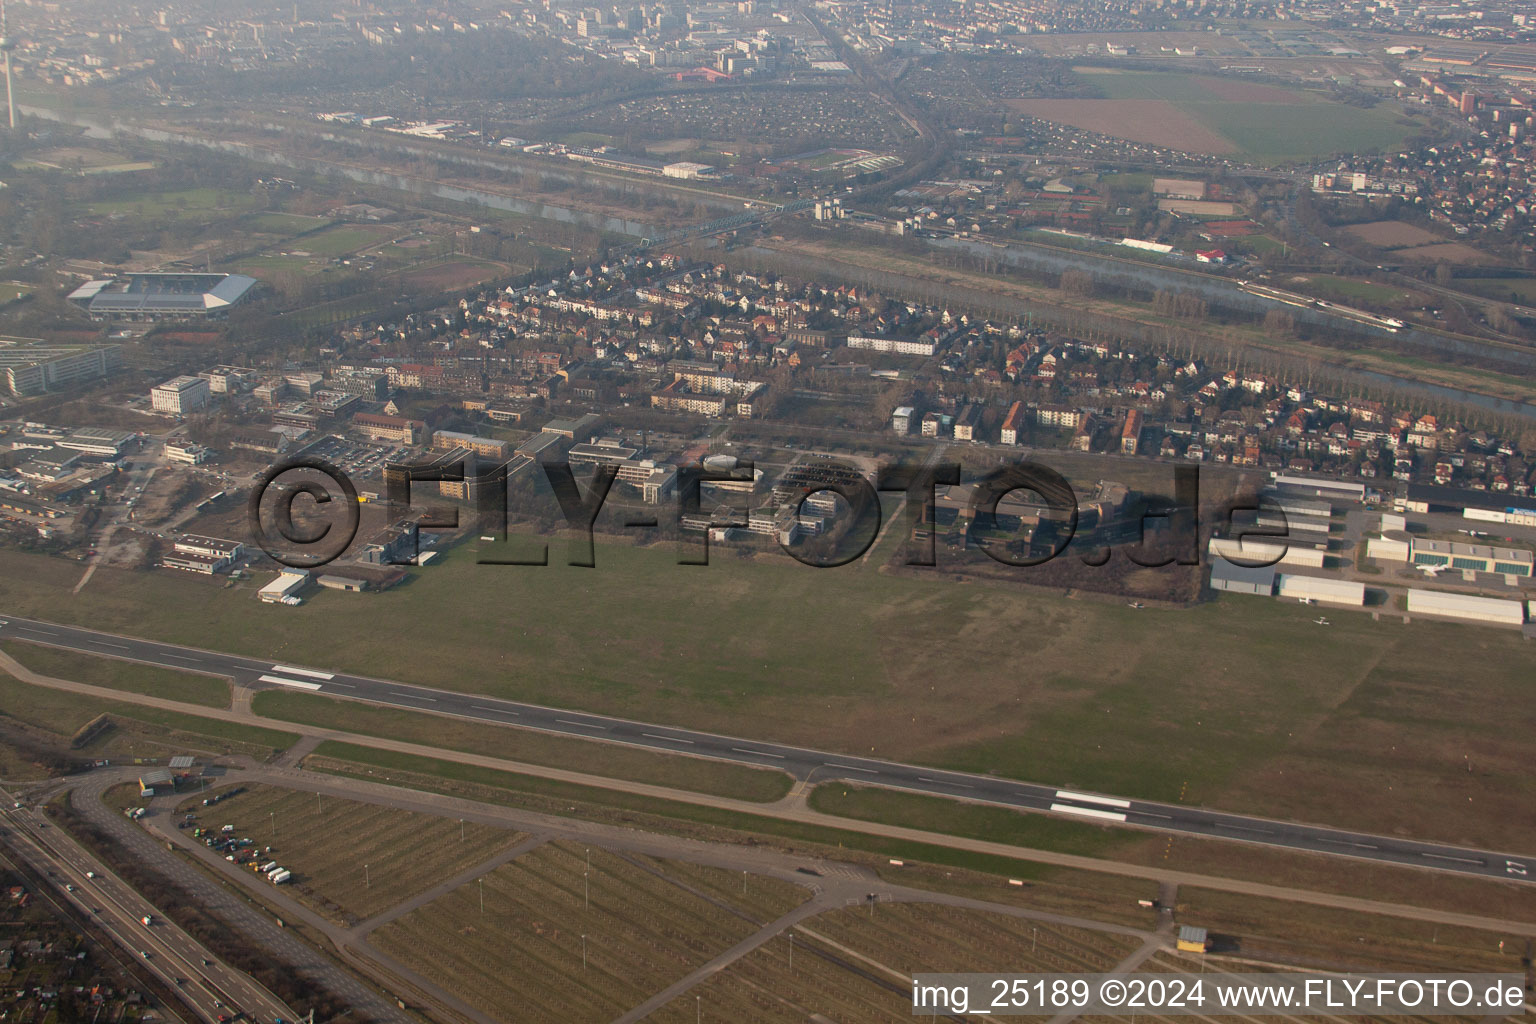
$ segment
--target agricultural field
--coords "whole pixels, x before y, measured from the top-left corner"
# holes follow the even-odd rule
[[[791,968],[789,938],[776,938],[646,1018],[647,1024],[688,1024],[699,1014],[706,1020],[796,1024],[811,1020],[905,1023],[913,1019],[911,975],[923,972],[1106,972],[1136,949],[1139,941],[1130,936],[1036,923],[1023,918],[938,904],[877,904],[872,914],[864,908],[847,908],[824,913],[796,927]]]
[[[1370,110],[1347,106],[1306,91],[1229,78],[1162,72],[1089,73],[1097,69],[1081,68],[1078,77],[1097,88],[1103,99],[1057,99],[1029,98],[1008,101],[1010,108],[1032,117],[1177,150],[1221,155],[1238,154],[1263,162],[1280,162],[1346,151],[1365,151],[1397,144],[1411,132],[1411,123],[1385,104]]]
[[[1399,249],[1394,252],[1394,256],[1400,259],[1430,263],[1447,262],[1454,264],[1484,265],[1498,262],[1492,257],[1467,244],[1456,242],[1441,242],[1436,244]]]
[[[1322,298],[1346,303],[1361,302],[1376,306],[1395,307],[1424,300],[1422,294],[1411,290],[1345,276],[1322,274],[1308,274],[1289,277],[1282,282],[1281,287],[1294,289]]]
[[[211,188],[190,188],[168,191],[148,191],[86,204],[84,211],[89,216],[123,218],[161,226],[182,221],[204,223],[222,216],[235,216],[250,212],[256,205],[256,200],[245,191]]]
[[[1401,221],[1390,220],[1350,225],[1343,232],[1371,245],[1385,249],[1392,249],[1437,243],[1443,240],[1439,235],[1423,228]]]
[[[397,278],[404,286],[425,291],[447,291],[471,287],[487,280],[508,275],[512,269],[505,264],[484,260],[462,258],[420,267],[399,274]]]
[[[153,169],[156,165],[152,162],[131,160],[123,154],[83,147],[57,147],[37,154],[27,159],[16,162],[13,166],[17,171],[34,170],[53,170],[82,175],[132,172]]]
[[[216,831],[226,824],[235,825],[235,834],[273,848],[271,857],[294,873],[288,888],[307,904],[336,922],[351,926],[488,859],[525,837],[516,831],[280,788],[255,786],[212,807],[203,808],[200,795],[183,801],[179,809],[199,814],[199,824]]]
[[[1536,304],[1536,278],[1513,278],[1495,277],[1477,278],[1458,278],[1455,283],[1456,287],[1485,297],[1527,305]]]
[[[497,1019],[564,1024],[607,1021],[703,964],[808,898],[809,891],[784,882],[753,875],[742,894],[742,877],[734,872],[612,853],[604,849],[565,842],[544,845],[371,933],[369,942]]]

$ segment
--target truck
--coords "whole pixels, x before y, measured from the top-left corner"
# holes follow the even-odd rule
[[[291,872],[285,869],[281,869],[272,873],[269,878],[273,885],[280,885],[288,882],[291,878]]]

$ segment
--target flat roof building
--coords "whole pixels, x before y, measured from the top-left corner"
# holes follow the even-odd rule
[[[1285,573],[1278,576],[1278,596],[1310,602],[1358,607],[1363,607],[1365,602],[1365,588],[1363,583],[1337,578]]]
[[[1525,620],[1525,607],[1521,601],[1490,598],[1433,590],[1410,588],[1407,593],[1407,609],[1410,613],[1430,615],[1498,625],[1521,626]]]
[[[121,347],[117,345],[58,345],[17,343],[0,340],[0,385],[13,396],[24,397],[65,389],[81,383],[105,377],[123,367]]]
[[[153,411],[182,416],[206,407],[209,403],[211,394],[209,383],[205,378],[183,375],[154,386],[150,394]]]
[[[1210,582],[1211,588],[1218,591],[1268,597],[1273,596],[1277,573],[1273,566],[1251,567],[1236,565],[1219,558],[1212,564]]]

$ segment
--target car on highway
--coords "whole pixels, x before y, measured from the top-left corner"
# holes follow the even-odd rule
[[[147,960],[151,958],[151,954],[147,951],[142,950],[138,952],[142,959]]]

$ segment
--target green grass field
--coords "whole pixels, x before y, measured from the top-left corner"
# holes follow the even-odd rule
[[[442,748],[694,791],[767,802],[781,799],[792,783],[788,774],[690,757],[672,756],[611,744],[488,725],[284,691],[268,691],[254,695],[253,710],[264,717],[401,740]]]
[[[1164,100],[1237,145],[1245,155],[1260,161],[1282,161],[1345,152],[1366,152],[1398,145],[1415,129],[1387,102],[1370,109],[1349,106],[1310,92],[1272,87],[1268,100],[1224,99],[1225,80],[1172,72],[1135,72],[1131,73],[1078,75],[1079,79],[1094,85],[1107,99]],[[1254,84],[1239,80],[1232,87],[1240,89]]]
[[[317,256],[332,258],[342,256],[388,239],[395,232],[387,226],[340,225],[304,238],[294,245]]]
[[[182,672],[103,657],[97,657],[20,642],[5,642],[0,648],[28,668],[44,675],[188,703],[226,709],[230,703],[230,684],[225,680],[195,673]]]
[[[330,222],[324,218],[282,213],[265,212],[250,215],[242,221],[242,226],[254,231],[291,237],[322,226]]]
[[[1536,845],[1536,823],[1521,811],[1536,793],[1529,767],[1536,712],[1528,697],[1532,650],[1514,631],[1339,613],[1331,629],[1318,630],[1307,607],[1235,596],[1181,610],[1144,609],[1074,600],[1004,582],[959,584],[937,575],[890,576],[871,563],[818,571],[778,556],[680,567],[675,551],[598,545],[596,569],[566,568],[564,543],[553,542],[550,568],[476,565],[473,545],[449,551],[401,588],[363,597],[322,591],[297,610],[260,607],[250,585],[211,591],[171,576],[101,570],[78,596],[74,564],[10,552],[0,553],[0,572],[30,581],[7,605],[16,613],[196,644],[297,663],[747,736],[1015,777],[1136,797],[1190,802],[1494,846]],[[1471,679],[1429,671],[1449,648],[1479,668]]]
[[[148,740],[156,753],[187,748],[218,754],[228,751],[266,757],[297,742],[298,735],[277,730],[243,725],[120,702],[93,699],[20,682],[8,674],[0,673],[0,713],[30,726],[49,732],[65,741],[97,715],[104,712],[125,723],[125,728]],[[87,757],[116,752],[122,745],[112,733],[102,740],[91,742],[83,752]]]
[[[169,191],[150,191],[89,203],[85,211],[94,216],[109,216],[118,215],[156,223],[194,219],[205,220],[221,214],[228,215],[242,214],[254,208],[256,200],[246,192],[232,189],[193,188]]]
[[[33,289],[31,285],[18,282],[0,282],[0,306],[15,301],[30,294]]]

